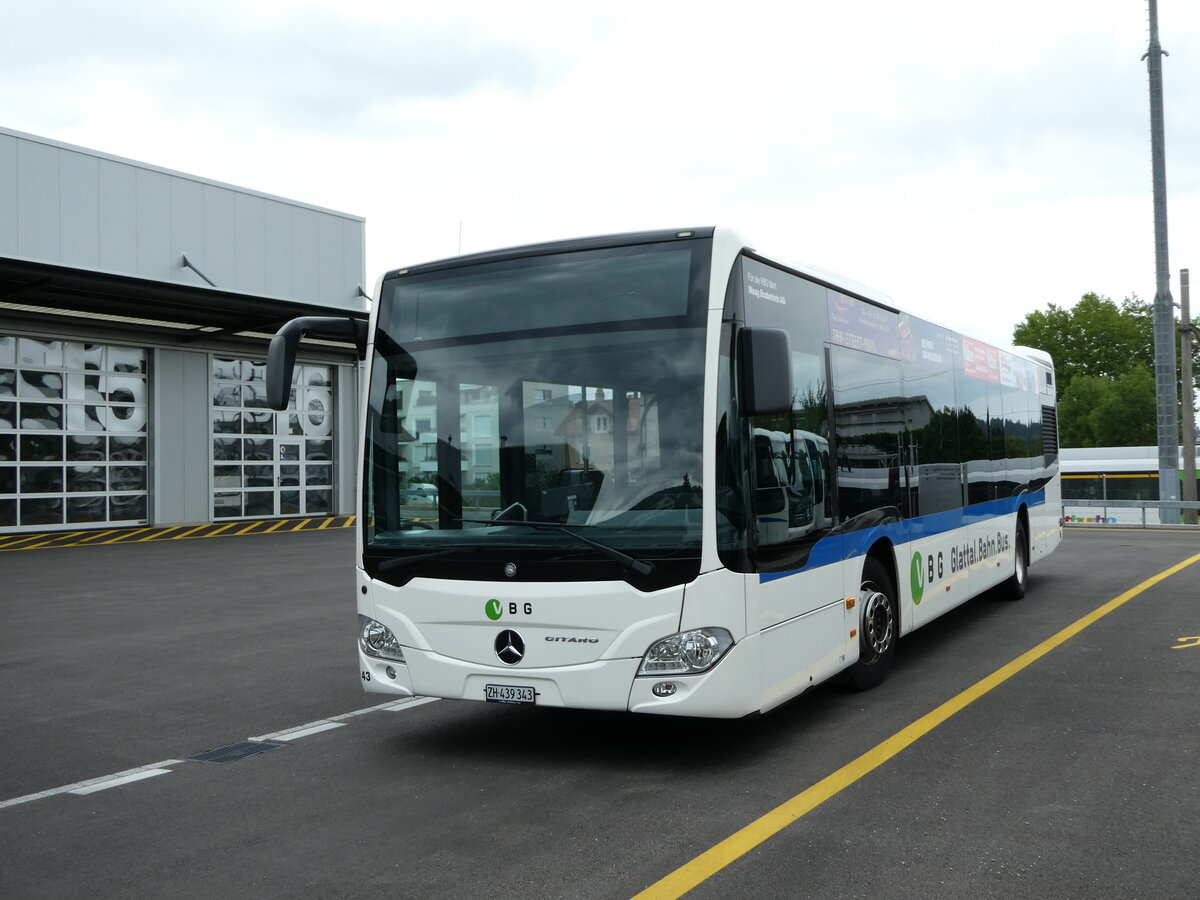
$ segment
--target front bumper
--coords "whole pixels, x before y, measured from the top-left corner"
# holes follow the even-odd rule
[[[733,646],[710,671],[697,675],[636,677],[641,658],[604,659],[584,664],[556,667],[491,667],[465,662],[428,651],[404,647],[405,663],[376,659],[359,651],[361,677],[365,691],[400,697],[418,696],[484,701],[485,685],[529,686],[535,690],[536,705],[697,717],[736,718],[759,711],[761,704],[757,671],[752,667],[756,638],[750,637]],[[659,682],[671,682],[677,688],[671,696],[658,697],[651,690]]]

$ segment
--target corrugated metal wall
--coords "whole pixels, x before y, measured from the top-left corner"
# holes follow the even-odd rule
[[[167,282],[204,285],[198,274],[182,265],[183,254],[222,290],[322,304],[339,309],[364,309],[358,290],[364,271],[364,219],[193,177],[0,128],[0,256]]]

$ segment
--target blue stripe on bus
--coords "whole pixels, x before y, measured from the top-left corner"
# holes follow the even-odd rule
[[[833,535],[821,539],[813,547],[807,562],[802,568],[781,572],[759,573],[760,584],[799,574],[805,571],[864,555],[867,549],[880,537],[887,537],[895,546],[931,537],[1015,513],[1020,505],[1039,506],[1047,502],[1043,491],[976,504],[968,507],[923,516],[859,531]]]

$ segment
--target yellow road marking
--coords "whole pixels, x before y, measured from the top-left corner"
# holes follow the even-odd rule
[[[119,529],[110,529],[101,531],[80,540],[80,544],[90,543],[101,537],[115,533]]]
[[[28,544],[21,549],[34,549],[47,547],[65,539],[74,538],[87,532],[77,531],[75,532],[66,532],[57,534],[52,538],[38,543]],[[44,534],[29,537],[39,537],[44,538],[47,536]]]
[[[145,532],[155,530],[149,527],[146,527],[123,533],[110,540],[99,542],[102,544],[112,544],[118,542],[122,542],[135,535],[145,533]]]
[[[0,550],[19,549],[18,545],[26,541],[31,541],[43,536],[45,535],[38,533],[15,538],[11,542],[0,545]]]
[[[183,533],[172,537],[171,540],[176,540],[185,538],[199,530],[209,527],[209,523],[205,523],[194,527]]]
[[[213,537],[239,526],[232,534],[241,535],[252,533],[272,533],[288,525],[288,531],[305,530],[317,518],[312,517],[301,520],[282,518],[274,522],[267,528],[255,532],[270,520],[259,520],[248,522],[244,520],[228,522],[207,533],[197,533],[212,528],[217,523],[204,523],[189,527],[185,525],[155,527],[151,526],[130,530],[117,528],[99,531],[41,532],[22,535],[0,535],[0,551],[81,546],[87,544],[137,543],[160,540],[178,540],[190,537]],[[357,518],[349,515],[344,522],[338,523],[339,515],[322,518],[316,529],[350,528]],[[177,534],[172,533],[184,528],[188,529]]]
[[[171,532],[177,530],[182,526],[172,526],[158,529],[153,533],[143,538],[139,538],[137,542],[142,542],[156,540],[160,539]]]
[[[1157,574],[1086,615],[890,737],[869,751],[751,823],[636,895],[632,900],[675,900],[726,867],[841,791],[871,772],[974,702],[1102,618],[1153,586],[1200,560],[1198,554]]]

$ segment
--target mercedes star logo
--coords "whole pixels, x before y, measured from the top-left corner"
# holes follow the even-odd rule
[[[514,630],[506,629],[497,636],[494,646],[497,655],[501,661],[508,665],[515,665],[522,661],[525,654],[525,643],[521,636]]]

